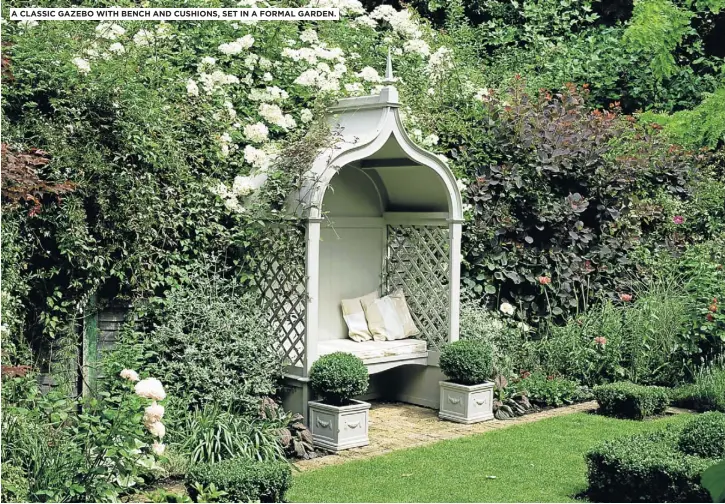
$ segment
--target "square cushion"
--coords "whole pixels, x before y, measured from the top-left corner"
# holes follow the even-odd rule
[[[379,341],[405,339],[405,329],[396,309],[395,302],[388,295],[383,298],[368,300],[362,302],[369,329],[374,340]]]
[[[348,334],[349,338],[357,342],[370,341],[373,337],[368,327],[362,301],[369,302],[379,298],[378,292],[372,292],[364,296],[358,298],[348,299],[343,299],[341,302],[343,317],[348,328]]]
[[[404,294],[402,289],[398,289],[388,295],[393,300],[397,313],[403,324],[405,338],[419,335],[420,331],[416,326],[412,317]]]

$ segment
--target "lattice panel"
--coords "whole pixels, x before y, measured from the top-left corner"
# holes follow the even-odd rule
[[[449,325],[449,231],[447,227],[407,225],[389,225],[387,229],[388,233],[385,285],[388,293],[401,287],[406,296],[413,319],[422,334],[419,338],[427,340],[429,348],[439,349],[448,339]]]
[[[304,366],[306,331],[305,323],[306,317],[307,297],[306,292],[305,247],[304,230],[296,228],[292,230],[270,229],[270,246],[257,268],[257,285],[262,294],[264,306],[272,326],[277,333],[279,347],[287,358],[286,364],[293,366]],[[284,240],[275,241],[275,233],[279,234],[285,232]],[[284,247],[274,247],[275,243],[285,243]]]

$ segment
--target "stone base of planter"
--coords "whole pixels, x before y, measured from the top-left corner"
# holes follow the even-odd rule
[[[342,406],[334,406],[315,401],[309,401],[309,427],[312,434],[313,446],[334,452],[369,445],[368,430],[368,411],[372,405],[362,401],[352,400],[350,405]]]
[[[440,380],[440,403],[439,418],[465,424],[475,423],[493,419],[493,382],[486,382],[476,385],[468,386]]]

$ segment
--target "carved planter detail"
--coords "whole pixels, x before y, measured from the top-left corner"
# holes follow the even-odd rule
[[[439,418],[465,424],[476,423],[494,418],[493,411],[493,382],[485,382],[481,384],[469,386],[446,381],[440,381],[440,405]]]
[[[309,425],[315,447],[335,452],[356,447],[369,445],[368,432],[368,412],[371,406],[370,404],[362,401],[352,400],[350,405],[342,406],[334,406],[315,401],[309,401]]]

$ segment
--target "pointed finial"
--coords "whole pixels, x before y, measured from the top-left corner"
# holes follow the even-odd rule
[[[393,85],[395,81],[393,74],[392,66],[391,51],[389,46],[387,58],[385,77],[383,81],[383,85]]]

